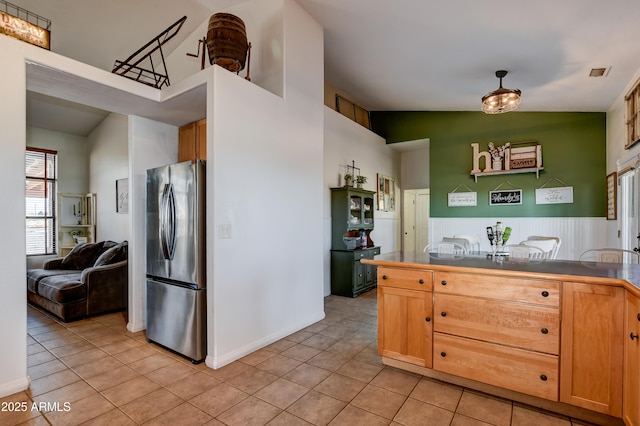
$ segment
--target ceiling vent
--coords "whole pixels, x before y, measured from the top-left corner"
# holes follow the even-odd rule
[[[608,68],[592,68],[589,74],[590,77],[605,77],[607,76],[610,69],[610,67],[606,67]]]

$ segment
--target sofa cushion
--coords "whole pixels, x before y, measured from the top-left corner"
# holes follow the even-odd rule
[[[70,269],[81,270],[93,266],[97,258],[103,250],[103,241],[98,243],[85,243],[76,245],[63,259],[61,263],[61,269]]]
[[[38,294],[38,287],[41,280],[45,278],[50,276],[61,275],[65,275],[67,276],[80,273],[82,271],[74,270],[57,270],[35,269],[28,269],[27,272],[27,287],[28,291]]]
[[[128,243],[126,240],[121,243],[115,245],[109,248],[101,254],[99,256],[93,266],[96,267],[107,265],[119,262],[127,259],[127,253]]]
[[[49,300],[60,303],[66,303],[86,299],[86,286],[81,281],[81,273],[74,273],[76,274],[55,275],[44,278],[38,283],[38,294],[43,297]]]

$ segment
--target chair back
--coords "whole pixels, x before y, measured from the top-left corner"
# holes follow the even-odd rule
[[[510,261],[521,261],[538,260],[542,260],[546,259],[547,253],[540,248],[535,246],[530,246],[522,244],[512,244],[504,246],[504,251],[508,253]]]
[[[476,235],[464,234],[457,234],[452,238],[466,240],[468,245],[468,251],[473,252],[479,252],[480,250],[480,245],[481,241],[480,237]]]
[[[561,239],[560,237],[538,236],[530,236],[526,239],[529,241],[537,241],[552,240],[556,242],[556,245],[551,255],[550,259],[556,259],[557,257],[558,251],[561,245]]]
[[[470,251],[470,244],[468,240],[467,239],[454,237],[455,238],[447,237],[443,237],[441,242],[448,243],[453,243],[458,244],[464,247],[466,252]]]
[[[465,256],[467,252],[466,247],[456,242],[450,242],[442,241],[427,245],[424,249],[424,253],[431,255],[435,255],[439,258],[460,258]]]
[[[557,245],[556,241],[553,239],[547,239],[545,240],[526,240],[521,242],[520,245],[525,245],[530,247],[534,247],[538,248],[543,251],[543,259],[553,259],[553,254],[555,249]]]
[[[588,250],[582,253],[579,258],[580,261],[593,261],[601,263],[625,263],[636,264],[640,263],[640,253],[634,251],[614,248],[603,248],[599,249],[594,249]]]

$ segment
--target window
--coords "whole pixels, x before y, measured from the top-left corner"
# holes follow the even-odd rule
[[[25,193],[26,213],[26,255],[47,255],[56,253],[56,229],[55,204],[57,177],[57,152],[53,151],[33,148],[27,148],[26,155],[26,189]]]

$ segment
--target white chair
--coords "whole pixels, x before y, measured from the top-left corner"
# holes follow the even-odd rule
[[[452,243],[453,243],[461,245],[465,248],[465,252],[471,251],[470,250],[470,244],[468,240],[467,239],[454,237],[453,238],[449,237],[443,237],[441,242]]]
[[[640,253],[634,251],[614,248],[603,248],[599,249],[594,249],[588,250],[582,253],[579,258],[579,261],[588,261],[604,263],[625,263],[636,264],[640,263]]]
[[[466,255],[467,251],[464,246],[458,243],[454,242],[446,242],[442,241],[427,245],[424,249],[424,253],[429,254],[429,256],[434,257],[441,259],[450,259],[454,258],[458,259],[462,258]]]
[[[550,259],[556,259],[561,243],[561,238],[559,237],[537,236],[530,236],[526,239],[529,241],[539,241],[552,240],[556,242],[556,245],[551,255]]]
[[[504,252],[508,253],[510,261],[521,261],[526,262],[532,260],[542,260],[546,259],[547,253],[540,248],[535,246],[530,246],[522,244],[514,244],[510,245],[506,245],[504,248]]]
[[[554,251],[557,245],[556,241],[552,239],[545,240],[526,240],[521,242],[520,245],[525,245],[531,247],[535,247],[540,249],[544,252],[543,257],[545,259],[552,259]]]
[[[453,238],[467,240],[468,244],[468,251],[473,252],[479,252],[480,250],[480,245],[481,241],[480,237],[476,235],[466,234],[456,234]]]

